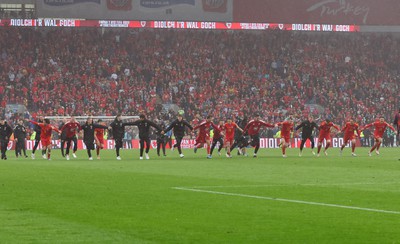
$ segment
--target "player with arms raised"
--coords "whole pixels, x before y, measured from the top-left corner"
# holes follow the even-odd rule
[[[210,157],[206,157],[210,159],[211,159],[213,152],[214,148],[216,147],[217,143],[219,143],[218,154],[221,155],[220,151],[221,151],[224,145],[223,134],[221,133],[225,130],[224,125],[224,121],[222,120],[221,119],[218,126],[219,130],[214,130],[213,140],[212,143],[210,153]]]
[[[206,118],[206,120],[202,122],[198,125],[193,128],[193,130],[195,130],[199,129],[199,131],[198,135],[196,139],[196,142],[194,146],[194,152],[196,153],[198,148],[203,147],[204,143],[208,144],[207,145],[207,158],[211,158],[210,151],[210,129],[211,125],[214,129],[214,130],[219,131],[219,127],[212,122],[212,117],[213,116],[209,115]]]
[[[257,153],[259,149],[260,145],[260,141],[259,132],[262,126],[263,127],[268,127],[272,128],[275,126],[264,121],[260,120],[260,116],[259,114],[255,114],[255,118],[254,119],[249,121],[243,130],[243,135],[249,134],[251,142],[251,146],[255,147],[253,157],[257,157]]]
[[[344,138],[343,136],[344,142],[345,143],[341,146],[340,151],[340,155],[342,155],[343,150],[346,145],[351,141],[352,145],[352,156],[357,156],[355,153],[356,142],[355,133],[354,133],[355,131],[360,138],[360,134],[359,125],[356,123],[355,123],[353,119],[349,119],[349,120],[344,126],[341,131],[344,132]]]
[[[86,146],[87,152],[89,159],[89,160],[93,160],[91,152],[91,150],[94,150],[95,134],[95,129],[105,129],[109,128],[103,125],[93,123],[93,119],[90,117],[88,117],[86,123],[85,123],[81,125],[80,126],[84,134],[83,136],[83,140]]]
[[[327,119],[320,124],[319,129],[318,146],[317,153],[317,157],[319,157],[323,142],[325,139],[326,143],[324,151],[324,153],[327,157],[327,151],[331,144],[331,129],[332,127],[336,129],[338,131],[341,129],[331,121],[328,117]]]
[[[181,146],[181,142],[185,134],[185,129],[186,127],[190,129],[191,130],[193,130],[193,128],[187,121],[183,119],[183,115],[182,114],[178,114],[177,117],[177,119],[170,124],[162,133],[162,134],[166,133],[172,129],[173,129],[174,134],[176,142],[173,146],[172,149],[177,148],[180,156],[182,159],[184,156],[182,153]]]
[[[102,128],[95,128],[95,135],[96,151],[97,159],[100,159],[100,150],[104,148],[104,131],[106,131]],[[98,124],[105,126],[105,124],[100,118],[98,121]]]
[[[368,154],[370,157],[371,155],[371,154],[376,148],[376,154],[379,155],[379,149],[382,142],[382,139],[384,134],[387,127],[391,129],[393,131],[395,131],[395,128],[387,123],[384,119],[382,116],[379,120],[372,123],[368,124],[360,130],[364,130],[367,129],[371,127],[375,127],[374,134],[375,143],[373,147],[370,150]]]
[[[224,141],[227,152],[226,156],[230,158],[232,157],[230,148],[233,144],[235,132],[235,129],[237,129],[242,132],[244,131],[234,122],[233,122],[231,118],[228,118],[227,121],[224,126],[225,134],[225,139]]]
[[[143,158],[143,153],[145,148],[145,157],[146,159],[150,159],[149,155],[148,155],[150,148],[150,142],[151,144],[150,137],[150,127],[151,127],[155,128],[160,134],[162,130],[161,127],[152,121],[148,120],[144,114],[139,115],[139,119],[134,122],[128,123],[126,123],[126,125],[131,126],[137,126],[139,130],[139,134],[140,154],[140,160],[144,159]]]
[[[60,131],[65,133],[65,141],[67,145],[65,156],[68,161],[70,159],[69,154],[71,143],[74,139],[76,137],[76,133],[81,130],[81,126],[76,120],[74,116],[71,116],[70,121],[64,124],[60,130]],[[76,147],[77,149],[76,141],[74,144],[73,157],[76,158],[75,149]]]
[[[292,118],[288,118],[286,121],[280,122],[275,125],[280,126],[281,126],[281,141],[282,153],[282,157],[287,157],[286,152],[286,148],[289,147],[290,139],[290,134],[293,132],[294,128],[294,124]]]
[[[50,120],[48,119],[44,119],[44,123],[40,123],[30,120],[28,120],[29,122],[38,126],[41,128],[41,141],[43,149],[47,150],[47,159],[50,160],[51,156],[52,140],[51,142],[52,134],[53,130],[57,132],[57,133],[61,133],[61,131],[57,129],[57,128],[50,124]]]

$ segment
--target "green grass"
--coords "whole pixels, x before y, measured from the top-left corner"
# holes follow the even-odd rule
[[[215,154],[212,160],[206,160],[204,149],[195,154],[190,150],[185,150],[185,159],[180,159],[177,152],[168,152],[168,156],[159,159],[152,150],[151,159],[139,161],[138,150],[122,150],[123,161],[116,161],[114,151],[102,151],[102,160],[87,161],[86,151],[78,151],[78,158],[67,161],[61,157],[59,151],[53,151],[52,161],[42,160],[37,152],[36,160],[15,158],[14,151],[8,151],[8,161],[0,161],[0,243],[400,243],[400,149],[381,148],[381,156],[367,157],[367,148],[357,148],[358,158],[350,157],[350,149],[346,148],[343,156],[339,158],[338,149],[330,149],[330,156],[317,158],[311,155],[309,149],[305,149],[303,157],[299,158],[297,149],[288,149],[288,158],[282,158],[279,149],[261,149],[258,158],[235,157],[230,159]],[[378,212],[382,210],[393,212]]]

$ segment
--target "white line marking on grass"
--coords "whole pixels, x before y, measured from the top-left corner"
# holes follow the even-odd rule
[[[348,183],[316,183],[296,184],[275,184],[255,185],[228,185],[208,186],[191,186],[191,188],[201,189],[214,188],[237,188],[256,187],[286,187],[307,186],[319,186],[323,187],[328,186],[341,186],[362,185],[396,185],[400,184],[400,182],[350,182]]]
[[[376,209],[359,207],[334,204],[314,202],[298,200],[291,199],[277,198],[261,196],[242,194],[238,193],[234,193],[215,191],[197,189],[182,187],[172,187],[173,189],[186,191],[206,193],[219,195],[232,196],[257,199],[276,201],[283,202],[297,203],[299,204],[312,205],[337,208],[350,209],[363,211],[383,213],[394,214],[399,214],[400,216],[400,211],[396,211]]]

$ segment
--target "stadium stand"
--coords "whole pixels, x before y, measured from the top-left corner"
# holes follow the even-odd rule
[[[330,115],[337,124],[342,124],[346,118],[353,117],[362,124],[372,121],[377,115],[383,115],[390,121],[399,104],[398,94],[399,88],[400,38],[386,34],[285,32],[277,30],[258,32],[201,31],[175,30],[144,30],[56,29],[0,28],[0,96],[2,115],[9,113],[5,109],[7,103],[26,105],[31,114],[60,115],[75,114],[114,115],[118,112],[134,115],[144,111],[152,118],[168,119],[173,115],[163,109],[162,104],[176,104],[185,111],[185,115],[190,121],[198,111],[203,115],[212,114],[216,117],[224,117],[235,114],[251,116],[254,112],[261,112],[265,120],[273,122],[281,120],[288,115],[305,116],[310,113],[322,118]],[[13,119],[19,115],[10,115]]]

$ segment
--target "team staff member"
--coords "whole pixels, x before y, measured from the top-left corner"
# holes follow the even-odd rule
[[[123,146],[123,139],[125,132],[125,126],[129,125],[129,123],[126,123],[122,122],[122,115],[120,114],[118,114],[114,120],[110,125],[108,129],[111,130],[112,130],[113,137],[115,142],[115,146],[117,158],[117,160],[121,160],[120,154],[120,150]]]
[[[162,133],[166,133],[172,129],[173,129],[174,134],[176,142],[173,146],[172,148],[178,148],[178,151],[181,158],[185,157],[184,156],[182,153],[181,146],[181,142],[185,134],[185,127],[187,127],[191,130],[193,130],[193,128],[187,121],[183,120],[183,116],[181,114],[177,114],[177,119],[172,122]]]
[[[66,132],[64,131],[62,131],[60,137],[60,146],[62,157],[65,157],[64,150],[65,145],[66,141]],[[60,131],[63,127],[67,122],[67,121],[65,118],[64,121],[60,124],[59,129]]]
[[[23,124],[23,120],[20,119],[19,121],[18,119],[18,123],[14,129],[14,140],[16,144],[15,147],[15,153],[17,158],[19,157],[17,156],[22,156],[21,151],[22,150],[24,154],[25,158],[27,158],[25,146],[25,141],[27,134],[27,132],[25,127]]]
[[[166,156],[166,135],[163,133],[157,133],[157,155],[160,156],[160,152],[161,148],[163,152],[163,156]],[[163,122],[162,121],[159,125],[162,130],[166,129],[165,128],[165,123]]]
[[[31,157],[33,159],[35,159],[35,153],[38,146],[41,140],[41,127],[37,125],[35,125],[34,127],[35,135],[35,139],[34,137],[35,142],[34,146],[32,150]],[[45,160],[46,158],[46,148],[45,150],[42,144],[42,156]],[[43,123],[44,121],[44,120],[43,116],[39,116],[37,121],[35,122],[39,123]]]
[[[242,155],[247,156],[246,149],[249,143],[245,136],[243,134],[243,130],[239,130],[238,127],[235,131],[234,142],[230,149],[231,151],[231,153],[236,146],[238,147],[238,155],[244,154]],[[239,118],[236,122],[236,124],[238,124],[240,128],[245,128],[245,127],[247,124],[247,117],[245,117],[242,119]]]
[[[0,121],[0,139],[1,155],[1,159],[7,160],[6,153],[9,140],[13,132],[12,128],[9,126],[4,118],[1,118]]]
[[[95,129],[107,129],[108,127],[98,124],[93,124],[93,119],[90,117],[89,117],[86,122],[85,124],[81,125],[80,126],[84,134],[83,136],[83,140],[86,146],[89,159],[89,160],[93,160],[92,156],[91,151],[95,149],[94,145],[95,139]]]
[[[301,157],[305,142],[306,142],[308,138],[309,141],[310,139],[312,152],[315,156],[314,147],[315,145],[313,136],[312,135],[314,129],[317,129],[318,131],[318,125],[313,121],[313,117],[311,116],[309,116],[307,120],[304,121],[299,125],[295,128],[295,132],[296,131],[302,128],[302,138],[300,148],[299,156]]]
[[[161,128],[155,123],[147,119],[146,120],[146,115],[142,114],[139,116],[139,120],[130,123],[126,123],[126,125],[133,126],[137,126],[139,130],[140,155],[140,159],[143,159],[144,144],[146,144],[146,148],[145,155],[146,159],[150,159],[148,153],[150,149],[150,127],[157,129],[158,133],[161,133]]]

